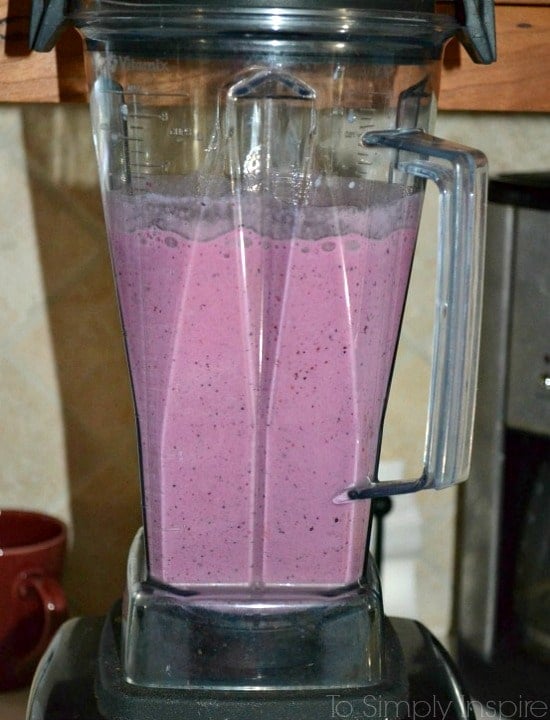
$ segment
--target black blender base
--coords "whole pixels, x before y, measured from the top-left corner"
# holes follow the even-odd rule
[[[471,702],[462,687],[452,662],[446,652],[424,626],[410,619],[388,619],[390,643],[398,640],[402,650],[409,687],[408,700],[396,700],[400,695],[399,688],[365,689],[360,691],[326,690],[306,694],[286,693],[277,698],[243,694],[239,698],[227,692],[222,700],[223,710],[212,694],[205,691],[174,691],[143,689],[128,685],[122,680],[117,644],[120,606],[116,605],[107,621],[101,618],[84,618],[71,620],[62,627],[46,654],[38,670],[31,690],[27,720],[186,720],[191,716],[208,720],[222,718],[233,720],[378,720],[391,717],[407,720],[475,720]],[[97,673],[100,644],[102,655],[99,664],[102,672]]]
[[[537,720],[547,716],[550,705],[550,666],[547,660],[527,653],[515,642],[510,641],[497,649],[491,662],[486,661],[461,641],[458,645],[458,662],[460,670],[476,700],[484,709],[485,717],[516,717],[525,720]]]

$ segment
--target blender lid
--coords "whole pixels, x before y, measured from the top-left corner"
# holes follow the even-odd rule
[[[160,8],[181,5],[231,9],[276,8],[294,10],[326,10],[344,8],[356,10],[378,10],[392,12],[423,13],[435,13],[436,0],[236,0],[232,2],[217,0],[144,0],[139,3],[128,0],[32,0],[30,31],[30,48],[37,51],[49,51],[65,27],[71,24],[75,14],[81,11],[113,14],[116,9],[123,10],[126,16],[133,13],[145,13],[148,5],[157,13]],[[488,64],[496,59],[494,11],[494,0],[443,0],[442,5],[450,7],[448,14],[456,17],[460,27],[458,35],[474,62]]]

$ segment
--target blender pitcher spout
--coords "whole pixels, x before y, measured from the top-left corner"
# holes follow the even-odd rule
[[[234,82],[225,88],[222,97],[222,136],[227,144],[230,177],[234,192],[244,191],[263,192],[281,200],[291,200],[295,205],[303,202],[307,193],[317,122],[315,103],[316,91],[297,76],[278,68],[264,67],[253,67],[240,74]]]

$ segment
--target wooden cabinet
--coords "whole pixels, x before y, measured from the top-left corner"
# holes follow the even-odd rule
[[[550,0],[497,0],[496,15],[498,61],[489,67],[473,64],[455,40],[448,45],[445,55],[439,106],[443,110],[464,110],[521,112],[550,111]],[[30,0],[0,0],[0,102],[40,102],[85,101],[86,97],[81,41],[76,31],[67,31],[52,53],[28,53],[26,42]]]
[[[550,111],[550,2],[546,0],[496,0],[497,61],[489,66],[476,65],[468,57],[465,51],[453,40],[446,49],[439,104],[440,109],[452,110],[506,111],[511,112]]]

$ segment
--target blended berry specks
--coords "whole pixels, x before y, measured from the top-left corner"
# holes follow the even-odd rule
[[[177,194],[113,199],[111,243],[139,423],[147,538],[152,574],[163,582],[184,585],[259,583],[340,586],[358,579],[363,565],[369,506],[364,500],[336,506],[333,499],[371,474],[376,460],[378,437],[414,245],[416,213],[405,211],[406,201],[363,210],[324,206],[300,209],[263,198],[241,199],[240,224],[234,227],[235,198],[193,198]],[[358,197],[362,181],[354,179],[353,196]],[[399,223],[410,216],[410,229]]]

